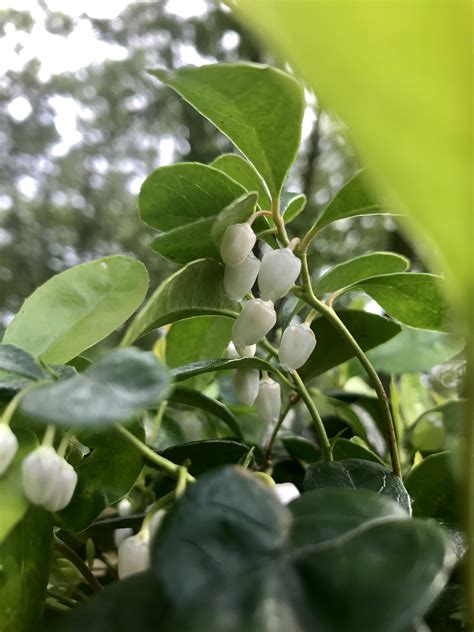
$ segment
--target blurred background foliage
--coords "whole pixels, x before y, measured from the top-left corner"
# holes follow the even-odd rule
[[[39,0],[33,11],[10,8],[0,10],[0,34],[4,51],[0,83],[0,323],[6,324],[31,292],[52,275],[80,262],[119,252],[133,253],[146,264],[152,276],[152,287],[169,273],[173,266],[147,248],[152,232],[139,221],[135,202],[141,184],[152,168],[179,161],[211,162],[220,153],[232,151],[230,143],[177,96],[147,75],[146,68],[160,66],[170,68],[220,61],[250,61],[281,65],[219,3],[198,1],[131,2],[118,15],[106,18],[57,12],[50,2]],[[299,234],[313,222],[316,214],[358,167],[356,156],[347,141],[343,125],[328,112],[320,111],[316,97],[309,92],[301,152],[290,175],[289,188],[307,194],[307,210],[292,224],[292,230]],[[316,269],[374,249],[392,249],[417,259],[391,219],[373,217],[344,220],[326,229],[315,243],[312,262]],[[60,43],[59,38],[93,43],[100,55],[89,63],[90,51],[84,51],[84,62],[74,60],[69,71],[54,72],[47,65],[48,42]]]

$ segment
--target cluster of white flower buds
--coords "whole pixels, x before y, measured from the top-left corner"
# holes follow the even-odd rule
[[[165,509],[160,509],[155,511],[148,522],[146,517],[141,530],[136,534],[125,538],[120,542],[118,550],[118,575],[121,580],[128,576],[145,571],[149,568],[150,562],[150,545],[166,514]]]

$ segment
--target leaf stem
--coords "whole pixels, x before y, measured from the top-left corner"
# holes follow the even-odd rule
[[[69,546],[56,536],[54,536],[54,543],[59,552],[74,565],[94,592],[99,592],[104,589],[87,565]]]
[[[155,452],[132,433],[128,429],[123,426],[118,424],[116,427],[119,432],[131,443],[136,447],[149,459],[155,463],[169,474],[175,478],[179,477],[181,466],[177,465],[169,460],[163,457]],[[186,471],[186,481],[189,483],[193,483],[197,480]]]
[[[332,461],[333,459],[331,445],[329,440],[323,423],[316,406],[307,389],[303,381],[295,369],[292,374],[295,384],[295,389],[305,403],[315,425],[315,429],[319,439],[322,452],[327,461]]]
[[[351,346],[370,379],[376,392],[379,402],[381,410],[386,426],[389,440],[389,447],[393,471],[398,477],[402,478],[396,434],[388,398],[381,381],[376,371],[367,356],[351,333],[332,308],[321,301],[314,294],[309,273],[306,254],[300,250],[299,255],[302,261],[302,278],[304,291],[302,295],[299,294],[309,305],[330,321],[340,334]]]
[[[301,395],[297,394],[290,397],[286,405],[281,412],[278,420],[275,425],[269,440],[265,449],[264,464],[268,465],[270,461],[273,448],[276,439],[279,431],[285,418],[293,405],[297,402]]]

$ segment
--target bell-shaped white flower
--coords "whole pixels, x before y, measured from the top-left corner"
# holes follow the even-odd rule
[[[142,572],[148,569],[150,563],[149,540],[149,531],[145,529],[137,534],[127,538],[121,542],[118,551],[118,575],[120,579],[124,578],[131,575]]]
[[[260,380],[258,395],[255,401],[255,406],[260,416],[266,421],[270,423],[278,421],[281,405],[281,393],[280,384],[268,377],[265,377]]]
[[[252,289],[258,274],[260,267],[260,260],[251,253],[239,265],[226,265],[224,275],[224,288],[229,297],[236,300],[240,300]]]
[[[295,256],[290,248],[284,248],[268,252],[263,256],[258,277],[258,286],[260,291],[260,295],[263,300],[274,302],[283,297],[287,294],[299,275],[301,268],[301,260]]]
[[[314,333],[306,323],[293,325],[285,329],[281,339],[279,351],[279,359],[281,364],[285,369],[290,370],[298,369],[305,364],[314,349],[316,345],[316,339]]]
[[[232,331],[232,339],[236,347],[252,345],[256,343],[272,329],[276,322],[276,313],[272,302],[259,299],[253,299],[245,303],[239,315],[234,323]]]
[[[240,346],[236,347],[236,350],[238,354],[238,356],[243,357],[254,357],[256,352],[256,344],[245,346]]]
[[[1,422],[0,427],[0,476],[4,474],[13,460],[18,448],[18,441],[15,434],[7,424]]]
[[[256,242],[256,236],[249,223],[239,223],[227,227],[223,235],[220,246],[220,251],[221,257],[224,263],[231,266],[236,266],[244,262],[247,257],[251,252]]]
[[[71,500],[78,480],[77,474],[72,466],[66,460],[61,458],[61,466],[50,495],[43,503],[43,507],[49,511],[56,512],[65,508]]]
[[[300,496],[300,492],[294,484],[289,482],[277,484],[273,488],[281,503],[285,505],[289,503]]]
[[[239,402],[245,405],[249,406],[253,404],[257,396],[259,389],[259,369],[245,368],[235,370],[232,380],[234,391]]]
[[[42,445],[31,452],[22,462],[22,484],[24,492],[29,501],[36,505],[42,505],[47,502],[54,490],[62,468],[62,463],[63,459],[57,454],[53,447]]]

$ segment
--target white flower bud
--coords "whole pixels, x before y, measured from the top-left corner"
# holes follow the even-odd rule
[[[254,345],[242,346],[238,346],[236,349],[238,356],[243,357],[254,357],[256,352],[256,344],[252,344]]]
[[[289,248],[285,248],[271,251],[265,254],[262,260],[260,270],[258,277],[258,286],[260,291],[260,295],[263,300],[269,300],[274,302],[287,294],[299,275],[301,268],[301,261],[293,253]]]
[[[275,484],[274,490],[280,501],[283,505],[289,504],[293,500],[299,497],[300,493],[296,486],[293,483],[287,482],[285,483]]]
[[[119,516],[124,517],[131,515],[133,507],[132,504],[128,498],[124,498],[117,504],[117,509]]]
[[[149,533],[147,529],[135,535],[127,538],[120,544],[118,552],[118,575],[121,580],[128,576],[145,571],[149,566],[150,561],[149,544]]]
[[[288,370],[298,369],[305,364],[314,349],[316,345],[316,339],[314,333],[306,323],[291,326],[285,329],[281,339],[279,351],[279,357],[281,365]]]
[[[122,542],[133,535],[133,529],[128,527],[122,527],[124,528],[115,529],[114,532],[114,541],[117,548],[119,548]]]
[[[255,406],[260,416],[266,421],[270,423],[278,421],[280,413],[281,401],[281,391],[279,383],[267,377],[260,380],[258,395],[255,401]]]
[[[29,501],[36,505],[43,505],[51,496],[54,491],[56,483],[62,467],[62,459],[57,454],[53,447],[42,445],[31,452],[22,462],[22,483],[24,492]]]
[[[256,236],[249,223],[241,223],[228,226],[224,233],[220,246],[220,252],[223,262],[228,265],[236,266],[244,262],[247,257],[251,252],[256,240]]]
[[[264,301],[260,299],[253,299],[245,303],[239,315],[234,323],[232,331],[232,339],[236,347],[252,345],[256,343],[272,329],[276,322],[276,314],[272,303],[268,301]]]
[[[258,274],[260,267],[260,260],[251,253],[243,260],[243,262],[235,266],[229,265],[225,265],[224,280],[224,288],[229,297],[236,300],[240,300],[252,289]]]
[[[248,406],[252,405],[256,398],[259,390],[259,373],[258,369],[244,368],[235,370],[232,380],[234,391],[239,402]]]
[[[149,527],[150,541],[154,538],[160,527],[167,513],[165,509],[158,509],[153,515],[150,522]]]
[[[13,460],[18,448],[18,441],[14,433],[9,426],[4,423],[0,423],[0,476],[4,474]]]
[[[225,349],[224,357],[228,359],[238,359],[240,356],[233,342],[231,340],[227,346],[226,351]]]
[[[78,479],[77,474],[72,466],[66,460],[59,457],[61,460],[61,467],[50,495],[43,503],[43,507],[49,511],[56,512],[65,508],[69,503],[73,495]]]

